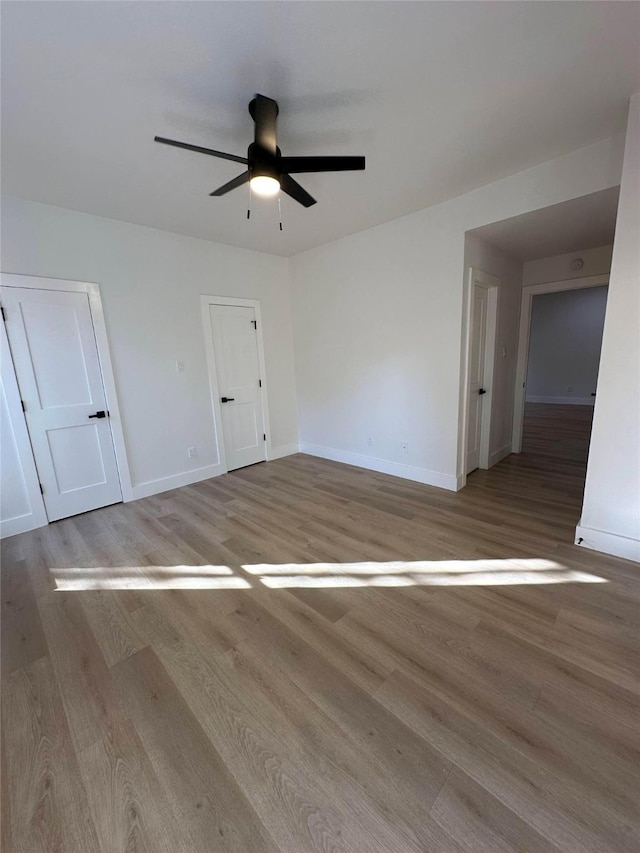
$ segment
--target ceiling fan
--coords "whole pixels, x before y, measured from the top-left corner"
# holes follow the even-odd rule
[[[244,164],[249,168],[242,174],[210,193],[211,196],[221,196],[248,182],[255,193],[265,196],[275,196],[281,190],[305,207],[311,206],[317,202],[306,190],[291,177],[291,173],[363,170],[365,166],[365,156],[325,156],[283,157],[276,141],[276,120],[279,110],[277,101],[257,93],[249,104],[249,111],[255,123],[254,142],[249,145],[246,158],[199,146],[155,136],[157,142],[206,154]]]

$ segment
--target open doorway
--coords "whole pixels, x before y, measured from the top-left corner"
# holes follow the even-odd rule
[[[617,187],[467,232],[465,243],[465,268],[476,267],[499,277],[498,333],[495,345],[493,387],[503,392],[494,395],[491,415],[489,464],[492,488],[500,488],[500,476],[524,469],[533,483],[565,465],[572,466],[574,495],[582,494],[597,382],[597,378],[619,191]],[[459,479],[464,486],[466,475]]]
[[[608,274],[522,287],[522,295],[512,445],[513,452],[542,453],[586,462],[592,417],[595,400],[608,286]]]
[[[522,452],[581,463],[586,466],[596,392],[608,288],[605,284],[540,293],[532,297],[529,329],[529,342],[525,384],[525,395],[521,442]]]

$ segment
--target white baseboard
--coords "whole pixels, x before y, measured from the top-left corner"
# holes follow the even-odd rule
[[[132,487],[132,496],[129,500],[135,500],[146,497],[191,484],[227,473],[221,464],[199,468],[167,477],[137,484]],[[299,452],[299,445],[297,444],[283,445],[271,449],[271,461],[276,459]]]
[[[552,404],[594,406],[595,404],[595,397],[576,397],[572,396],[568,397],[544,396],[539,396],[530,395],[526,396],[526,403],[545,403]]]
[[[579,525],[576,527],[575,543],[583,547],[630,560],[640,562],[640,541],[635,539]]]
[[[312,444],[300,443],[299,452],[387,474],[453,491],[457,491],[459,487],[455,476],[368,456]]]
[[[206,466],[175,475],[141,483],[132,487],[133,500],[135,500],[153,495],[176,488],[192,484],[225,473],[223,466],[219,464],[217,465]]]
[[[512,453],[512,444],[508,443],[501,448],[497,450],[490,454],[489,459],[489,463],[488,467],[490,468]]]
[[[291,443],[293,444],[283,445],[271,448],[270,458],[269,461],[271,461],[300,452],[300,447],[298,443]]]
[[[24,515],[0,521],[0,538],[4,539],[15,535],[33,530],[43,526],[47,526],[48,522],[46,515],[41,516],[34,513],[29,513]]]

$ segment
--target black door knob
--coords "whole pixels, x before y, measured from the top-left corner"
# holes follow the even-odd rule
[[[479,395],[483,395],[487,393],[485,389],[481,388],[480,388],[478,392]]]
[[[104,418],[108,415],[105,411],[101,410],[92,415],[87,416],[90,418],[95,418],[100,419]]]
[[[221,401],[222,403],[226,403],[232,401],[234,401],[235,398],[223,397],[221,397]]]

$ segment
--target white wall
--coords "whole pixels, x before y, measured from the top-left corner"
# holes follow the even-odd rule
[[[4,272],[95,282],[100,286],[135,497],[205,478],[215,472],[217,458],[199,298],[201,294],[247,297],[261,301],[270,413],[271,441],[275,455],[297,450],[297,419],[293,363],[288,260],[17,199],[4,198],[2,209],[2,268]],[[189,461],[186,448],[196,446],[198,457]],[[176,373],[176,360],[184,362],[185,373]],[[10,497],[12,487],[3,481],[3,492]]]
[[[596,400],[581,522],[576,536],[583,539],[583,545],[640,561],[640,219],[640,93],[632,98],[628,124],[621,186],[601,356],[598,395]]]
[[[594,405],[596,399],[590,395],[596,391],[607,296],[607,286],[534,295],[532,303],[528,367],[526,385],[528,402]]]
[[[619,184],[623,141],[614,137],[474,191],[463,196],[296,256],[292,261],[295,354],[302,450],[454,489],[462,482],[459,423],[465,231]],[[401,442],[408,442],[408,453],[401,453]]]
[[[514,389],[522,279],[522,262],[512,258],[475,235],[467,234],[465,238],[464,266],[484,271],[498,277],[500,281],[493,384],[491,397],[492,405],[489,447],[489,467],[511,452],[511,441],[514,399]]]
[[[610,270],[613,248],[612,244],[605,246],[524,262],[523,269],[523,286],[560,281],[590,276],[608,274]],[[571,270],[571,262],[578,258],[583,260],[583,267],[579,270]]]

